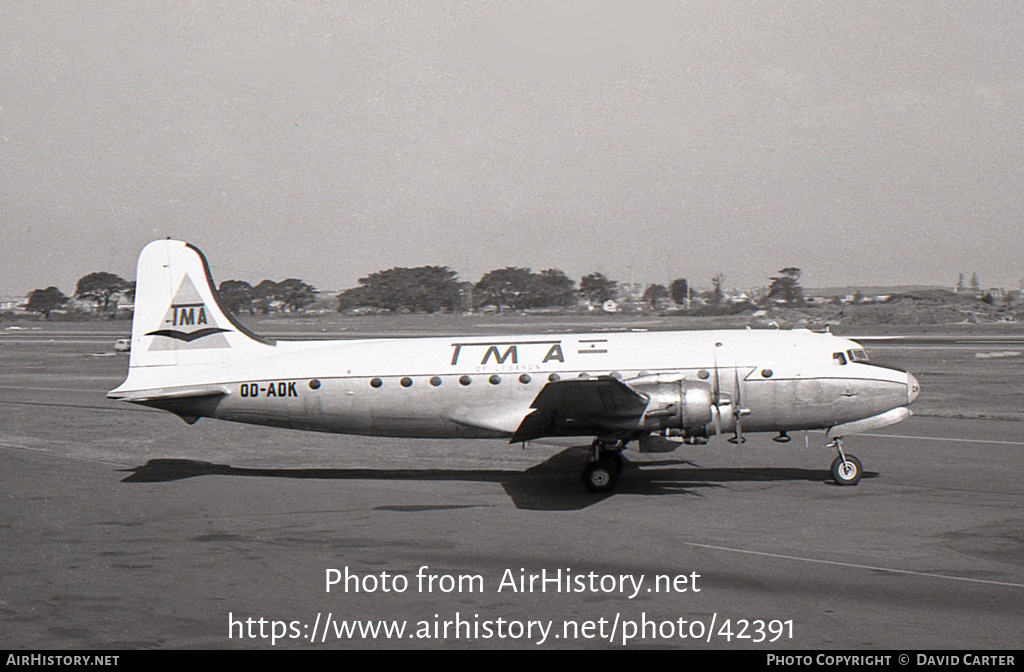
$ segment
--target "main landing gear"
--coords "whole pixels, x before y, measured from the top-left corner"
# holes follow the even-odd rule
[[[854,455],[845,453],[842,448],[841,439],[837,437],[826,447],[836,448],[838,455],[831,465],[831,475],[834,481],[839,485],[851,486],[857,484],[863,475],[863,470],[860,460]]]
[[[623,460],[621,452],[626,447],[627,441],[619,441],[613,446],[605,441],[595,439],[592,445],[590,454],[581,475],[584,485],[590,492],[599,493],[607,493],[612,491],[623,468]]]

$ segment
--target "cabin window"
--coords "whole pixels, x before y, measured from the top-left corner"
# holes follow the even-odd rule
[[[472,381],[471,377],[467,375],[464,375],[459,378],[459,382],[461,385],[466,386],[470,385]]]
[[[868,358],[867,353],[863,350],[849,350],[847,354],[848,354],[850,361],[857,362],[867,362]]]
[[[429,381],[431,386],[437,387],[441,385],[442,383],[442,379],[437,376],[433,376],[435,377],[431,377]]]
[[[374,378],[370,380],[370,383],[371,387],[378,388],[382,387],[383,381],[379,378]]]
[[[549,382],[556,382],[560,380],[560,378],[559,374],[555,373],[551,373],[548,377]]]
[[[833,358],[837,365],[846,365],[847,361],[846,357],[843,352],[838,352],[833,354]]]
[[[523,384],[528,384],[532,381],[531,377],[527,374],[523,374],[519,376],[519,381]]]
[[[492,385],[496,385],[500,384],[501,380],[500,376],[495,374],[489,377],[489,381]]]
[[[769,378],[773,376],[773,371],[770,369],[763,369],[761,372],[761,376],[765,378]]]
[[[314,379],[309,381],[308,385],[309,385],[310,389],[315,390],[319,389],[321,387],[321,383],[318,379]]]
[[[701,380],[705,380],[709,378],[711,374],[706,370],[702,369],[698,371],[697,375]]]
[[[413,384],[413,380],[408,377],[404,377],[400,380],[400,384],[404,387],[411,387]]]

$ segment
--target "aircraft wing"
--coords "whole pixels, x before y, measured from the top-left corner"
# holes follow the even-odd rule
[[[612,428],[624,419],[641,417],[650,399],[610,375],[595,379],[578,379],[550,382],[544,386],[531,405],[534,411],[525,417],[510,439],[511,444],[559,434],[561,430],[583,427]]]

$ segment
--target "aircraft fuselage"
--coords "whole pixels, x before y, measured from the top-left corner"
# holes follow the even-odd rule
[[[223,385],[228,393],[215,399],[181,400],[161,406],[187,414],[255,424],[347,434],[432,438],[508,437],[528,413],[533,400],[548,381],[612,376],[626,382],[658,376],[704,383],[717,391],[720,409],[739,401],[744,432],[822,429],[876,415],[910,403],[913,383],[908,373],[855,360],[840,365],[832,355],[861,349],[855,342],[822,333],[748,330],[522,336],[501,340],[489,337],[422,338],[338,341],[276,342],[273,354],[238,365],[214,366],[192,377],[190,383]],[[734,431],[736,412],[722,413],[715,431]]]

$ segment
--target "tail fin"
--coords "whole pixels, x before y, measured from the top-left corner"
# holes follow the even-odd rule
[[[168,239],[151,242],[141,252],[138,263],[129,375],[141,369],[196,365],[217,365],[262,354],[275,343],[257,336],[238,322],[219,304],[207,261],[202,252],[191,244]]]

